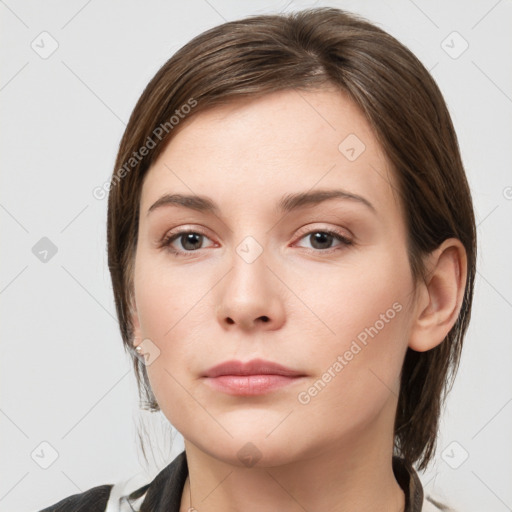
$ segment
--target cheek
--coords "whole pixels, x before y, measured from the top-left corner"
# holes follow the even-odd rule
[[[174,269],[167,265],[164,258],[151,256],[141,250],[136,259],[134,279],[135,297],[140,325],[139,337],[149,339],[155,348],[153,350],[156,355],[146,369],[152,390],[162,410],[171,422],[178,428],[184,419],[197,414],[197,404],[188,393],[190,389],[189,375],[198,368],[198,363],[205,354],[201,344],[204,340],[206,295],[209,288],[205,274]]]
[[[146,371],[152,391],[163,413],[172,425],[181,432],[197,417],[202,418],[196,409],[197,405],[185,390],[189,387],[185,377],[189,369],[190,357],[193,357],[193,346],[189,336],[184,336],[187,331],[187,311],[191,314],[189,302],[180,290],[184,288],[180,285],[179,276],[173,276],[155,264],[145,265],[148,261],[141,257],[136,267],[134,279],[135,295],[140,326],[139,337],[151,340],[151,347],[154,355],[150,364],[146,365]]]
[[[407,331],[407,322],[402,321],[408,316],[406,312],[411,296],[412,284],[406,253],[394,250],[391,246],[370,251],[363,255],[357,255],[341,265],[317,265],[315,269],[303,268],[288,279],[295,281],[297,294],[314,314],[306,317],[315,320],[310,322],[312,330],[316,326],[317,335],[329,342],[327,346],[339,351],[349,346],[352,340],[358,338],[363,342],[378,333],[379,344],[401,342]],[[304,321],[297,317],[298,322]]]
[[[303,295],[304,301],[314,305],[315,310],[322,321],[317,331],[324,333],[322,337],[315,336],[316,342],[305,346],[308,360],[314,361],[317,376],[297,399],[310,413],[324,415],[330,410],[326,422],[333,420],[332,432],[336,432],[335,423],[360,425],[371,420],[389,399],[393,400],[399,393],[399,377],[408,342],[410,318],[410,296],[412,285],[407,258],[403,255],[384,251],[376,257],[339,272],[316,273],[314,283],[304,282]]]
[[[180,328],[182,322],[188,323],[190,319],[190,314],[194,314],[193,310],[207,291],[208,287],[204,274],[185,272],[177,267],[173,268],[168,263],[163,253],[155,257],[142,251],[137,255],[134,279],[135,297],[140,324],[144,335],[159,344],[161,349],[165,348],[163,341],[173,336],[174,332]]]

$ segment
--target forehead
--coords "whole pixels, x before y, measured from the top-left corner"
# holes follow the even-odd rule
[[[284,192],[293,193],[319,188],[342,188],[368,197],[371,202],[386,208],[394,198],[394,181],[389,163],[368,122],[357,106],[342,91],[328,88],[308,91],[289,90],[272,93],[262,97],[239,100],[201,112],[182,122],[173,138],[147,173],[143,187],[141,211],[145,211],[164,193],[177,193],[215,196],[215,201],[226,206],[242,198],[246,208],[263,206],[268,199],[281,197]]]

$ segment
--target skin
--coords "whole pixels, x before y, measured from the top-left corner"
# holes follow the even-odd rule
[[[451,238],[427,258],[428,278],[414,286],[407,255],[405,222],[392,170],[367,121],[355,105],[341,92],[327,88],[308,92],[284,91],[216,107],[183,121],[173,139],[148,172],[143,185],[134,273],[134,307],[135,345],[143,339],[157,356],[146,366],[150,383],[163,413],[184,436],[189,472],[179,510],[258,512],[262,510],[403,511],[405,498],[392,472],[393,424],[396,410],[401,365],[408,346],[422,352],[440,344],[458,316],[465,280],[465,253],[460,242]],[[200,376],[206,369],[229,359],[248,361],[256,357],[277,362],[307,375],[282,388],[257,396],[232,396],[211,388]],[[354,199],[332,199],[285,214],[275,208],[284,194],[339,188],[367,199],[373,209]],[[375,324],[384,314],[388,320],[348,363],[306,404],[297,400],[344,354],[361,333]],[[169,205],[147,211],[165,193],[208,195],[220,208],[217,214]],[[180,258],[160,243],[177,228],[206,236],[195,240],[195,251],[179,236],[172,243],[172,248],[186,254]],[[339,150],[339,144],[351,133],[365,144],[365,150],[352,162]],[[254,261],[248,263],[236,250],[248,235],[257,241],[262,251]],[[333,237],[316,244],[314,234],[326,229],[337,230],[352,243],[347,244]],[[237,456],[243,447],[261,458],[250,467]],[[255,243],[249,246],[249,254],[255,255]],[[385,314],[395,304],[395,315]]]

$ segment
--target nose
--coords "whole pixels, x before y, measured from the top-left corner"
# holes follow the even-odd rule
[[[234,251],[232,268],[218,289],[219,294],[217,312],[217,318],[224,329],[241,329],[246,331],[261,330],[275,330],[280,328],[285,320],[285,310],[283,302],[283,285],[273,272],[267,265],[264,250],[255,261],[249,262]]]

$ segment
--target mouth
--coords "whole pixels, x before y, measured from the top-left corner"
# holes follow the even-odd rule
[[[207,384],[214,389],[228,394],[242,396],[261,395],[294,383],[295,383],[307,375],[303,373],[276,363],[259,359],[255,359],[245,363],[234,360],[224,362],[207,370],[202,376]]]

